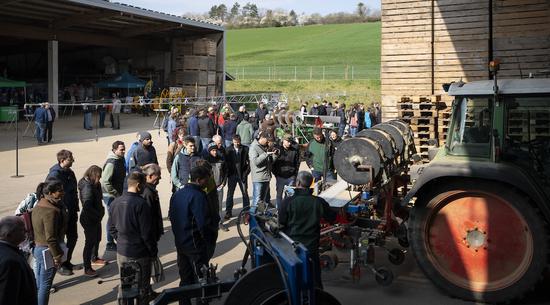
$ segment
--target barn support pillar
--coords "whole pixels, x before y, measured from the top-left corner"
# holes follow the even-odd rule
[[[55,110],[55,111],[59,113],[58,108],[58,68],[59,64],[58,59],[58,41],[54,40],[50,40],[48,43],[48,101],[52,106]]]

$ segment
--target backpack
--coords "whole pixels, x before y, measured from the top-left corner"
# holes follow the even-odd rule
[[[164,132],[168,132],[168,122],[170,120],[166,117],[164,117],[162,124],[162,128]]]
[[[29,193],[20,203],[15,211],[15,215],[21,217],[24,222],[27,233],[27,237],[25,241],[20,245],[21,250],[25,253],[26,257],[31,254],[34,247],[34,233],[32,223],[32,210],[38,202],[38,198],[35,193]]]

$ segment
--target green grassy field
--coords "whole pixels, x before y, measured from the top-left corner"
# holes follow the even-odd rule
[[[227,31],[227,66],[266,66],[270,65],[287,66],[297,66],[348,65],[371,65],[379,69],[380,59],[380,22],[372,23],[304,26],[300,27],[268,28],[233,30]]]
[[[380,22],[372,23],[332,25],[318,25],[298,27],[246,29],[227,31],[227,47],[226,64],[228,73],[235,73],[240,66],[250,70],[258,67],[289,66],[295,66],[304,68],[311,67],[329,66],[340,67],[351,66],[362,67],[369,70],[369,80],[358,80],[350,81],[351,73],[344,75],[338,80],[338,76],[331,80],[319,81],[319,70],[317,70],[317,80],[312,81],[304,80],[294,81],[286,79],[279,81],[278,76],[267,82],[265,77],[260,80],[255,80],[253,76],[248,76],[246,80],[232,81],[226,82],[226,89],[227,93],[236,92],[248,92],[271,91],[283,92],[303,100],[308,100],[308,96],[331,95],[359,96],[360,100],[373,100],[379,98],[380,40]]]

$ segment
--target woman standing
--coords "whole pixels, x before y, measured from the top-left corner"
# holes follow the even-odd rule
[[[56,271],[60,266],[66,251],[63,242],[66,232],[68,219],[66,210],[62,205],[61,200],[64,194],[62,181],[52,179],[48,179],[38,187],[37,192],[42,194],[42,197],[32,211],[32,221],[35,243],[33,254],[35,258],[35,274],[38,293],[38,305],[47,305],[49,301],[49,295]],[[45,255],[54,259],[52,265],[46,264],[44,258]]]
[[[102,191],[100,181],[102,169],[95,165],[93,165],[84,172],[84,177],[79,181],[78,186],[80,194],[80,199],[82,203],[82,211],[80,217],[80,222],[84,229],[85,239],[85,243],[83,251],[83,255],[84,275],[93,277],[97,275],[96,271],[92,268],[92,264],[95,266],[103,266],[107,263],[98,257],[98,250],[101,237],[101,221],[105,212],[102,203]]]

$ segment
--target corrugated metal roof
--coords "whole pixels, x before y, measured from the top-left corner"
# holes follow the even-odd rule
[[[498,84],[499,94],[505,95],[518,94],[550,94],[550,78],[542,79],[536,79],[531,78],[527,79],[497,79]],[[493,95],[494,80],[486,80],[484,81],[478,81],[467,83],[452,83],[449,89],[448,94],[452,96],[475,95]]]
[[[115,10],[131,14],[173,22],[199,27],[220,31],[225,31],[224,27],[216,24],[199,20],[195,20],[161,12],[138,7],[118,2],[111,2],[107,0],[67,0],[71,2],[111,10]]]

